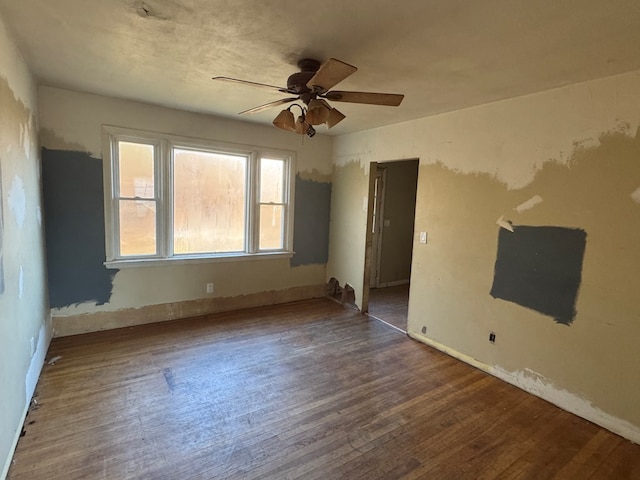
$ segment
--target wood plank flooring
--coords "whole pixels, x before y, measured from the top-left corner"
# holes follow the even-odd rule
[[[370,289],[369,304],[369,314],[394,326],[406,333],[407,329],[409,290],[409,284],[398,286]]]
[[[31,410],[8,477],[12,480],[134,479],[173,480],[210,479],[408,479],[640,479],[640,447],[486,374],[411,339],[388,326],[327,299],[317,300],[56,339],[52,342],[48,358],[62,356],[54,365],[46,365],[37,388],[38,407]]]

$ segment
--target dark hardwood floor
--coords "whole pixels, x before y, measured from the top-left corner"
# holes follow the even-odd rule
[[[640,447],[573,415],[407,337],[395,329],[327,299],[317,300],[56,339],[52,342],[48,358],[61,356],[54,365],[46,365],[37,388],[37,405],[28,416],[8,478],[12,480],[132,479],[175,480],[204,479],[554,479],[640,479]]]
[[[407,329],[409,290],[409,284],[398,286],[370,289],[369,300],[369,314],[394,326],[406,333]]]

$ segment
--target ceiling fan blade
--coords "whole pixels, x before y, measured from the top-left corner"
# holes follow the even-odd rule
[[[312,90],[316,92],[326,92],[338,83],[357,71],[357,68],[334,58],[331,58],[320,67],[313,77],[307,82],[307,86]]]
[[[322,95],[328,100],[332,101],[378,105],[389,106],[399,106],[405,95],[399,94],[376,93],[366,92],[338,91],[332,91]]]
[[[286,88],[255,82],[239,79],[228,77],[217,76],[212,78],[212,80],[228,82],[232,83],[236,83],[251,86],[265,88],[278,91],[283,93],[287,93],[288,91]]]
[[[341,113],[341,112],[334,108],[332,108],[329,113],[329,115],[325,123],[329,129],[331,128],[341,121],[345,118],[346,118],[344,114]]]
[[[292,102],[298,100],[299,97],[293,97],[281,99],[264,104],[238,113],[241,114],[251,114],[260,112],[276,106],[281,105]]]

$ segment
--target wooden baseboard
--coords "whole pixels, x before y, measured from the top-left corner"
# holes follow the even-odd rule
[[[326,296],[326,284],[295,287],[282,290],[275,290],[231,297],[216,297],[187,301],[145,306],[137,308],[130,308],[114,311],[107,311],[67,316],[53,316],[53,337],[59,337],[145,324],[172,320],[241,309],[289,302]]]

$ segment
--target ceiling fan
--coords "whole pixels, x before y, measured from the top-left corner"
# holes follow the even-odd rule
[[[300,105],[296,103],[281,111],[273,122],[276,127],[312,137],[315,133],[314,125],[326,124],[329,129],[345,118],[343,114],[329,105],[328,101],[356,103],[387,106],[399,106],[405,95],[397,94],[330,90],[337,84],[357,71],[355,67],[332,57],[322,65],[318,60],[305,58],[297,62],[300,71],[293,74],[288,77],[286,88],[250,81],[227,77],[217,76],[212,80],[230,82],[275,90],[291,96],[242,111],[238,114],[253,114],[277,106],[282,105],[300,100],[304,105]],[[300,114],[296,120],[290,109],[296,105],[300,110]]]

